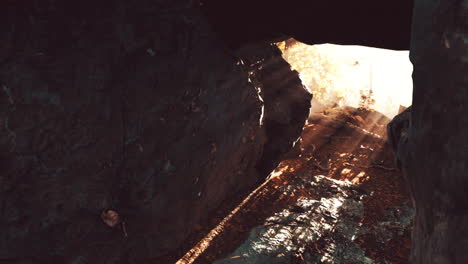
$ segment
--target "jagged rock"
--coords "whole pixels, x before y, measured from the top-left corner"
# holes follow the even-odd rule
[[[260,175],[265,175],[272,171],[285,156],[293,146],[297,148],[300,141],[299,137],[309,113],[312,97],[305,86],[302,83],[297,71],[291,71],[290,65],[281,57],[281,51],[274,45],[254,45],[248,46],[238,51],[238,54],[243,57],[250,66],[251,78],[254,85],[259,89],[259,93],[264,102],[264,111],[262,115],[262,124],[265,128],[266,143],[265,143],[264,154],[257,165]]]
[[[211,31],[201,14],[186,1],[103,2],[85,1],[70,6],[52,1],[36,5],[10,3],[1,11],[0,38],[8,51],[0,50],[0,164],[0,260],[7,260],[11,263],[139,263],[146,259],[160,256],[177,248],[197,224],[204,221],[215,208],[234,193],[251,189],[266,176],[267,168],[272,168],[298,137],[305,120],[304,111],[309,108],[310,95],[303,91],[297,77],[293,83],[272,83],[266,78],[259,78],[264,96],[260,97],[258,88],[249,80],[250,75],[241,58],[225,47]],[[262,45],[251,49],[249,54],[270,62],[263,69],[292,71],[274,47]],[[118,213],[118,222],[113,229],[102,218],[102,211]],[[285,102],[281,94],[291,94]],[[273,122],[278,122],[278,128],[269,126]],[[279,146],[272,146],[273,140],[278,140]],[[264,124],[261,119],[264,105]]]

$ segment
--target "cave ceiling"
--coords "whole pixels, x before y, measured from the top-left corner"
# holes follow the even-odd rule
[[[413,8],[413,1],[398,0],[385,2],[368,0],[358,1],[317,1],[295,0],[284,1],[250,0],[229,1],[203,0],[200,4],[204,12],[214,29],[230,46],[235,48],[249,42],[282,40],[291,37],[308,44],[330,43],[348,45],[360,45],[398,50],[409,50],[412,12]]]

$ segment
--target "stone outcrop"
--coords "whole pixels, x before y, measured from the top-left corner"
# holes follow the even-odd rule
[[[265,177],[298,138],[310,106],[310,96],[300,82],[298,76],[281,57],[278,49],[270,44],[260,44],[237,54],[228,48],[218,39],[197,9],[189,5],[188,1],[146,1],[135,4],[128,1],[82,1],[71,5],[52,1],[33,5],[33,1],[15,2],[2,3],[0,31],[0,99],[0,260],[12,263],[136,263],[165,254],[178,247],[197,224],[205,220],[216,207],[233,193],[250,189]]]

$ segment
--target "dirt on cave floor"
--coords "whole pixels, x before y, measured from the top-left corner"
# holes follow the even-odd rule
[[[219,209],[209,223],[198,227],[197,232],[188,239],[185,248],[181,248],[178,258],[187,252],[177,263],[181,264],[188,263],[202,264],[209,263],[223,264],[252,263],[405,263],[409,256],[411,223],[414,214],[401,172],[394,167],[394,156],[386,142],[385,126],[390,120],[379,112],[342,107],[313,113],[304,127],[300,151],[293,152],[277,168],[266,182],[246,197],[236,197]]]

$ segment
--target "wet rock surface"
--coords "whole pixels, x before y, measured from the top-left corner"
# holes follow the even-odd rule
[[[0,38],[7,46],[0,53],[0,261],[6,260],[11,263],[137,263],[167,254],[178,247],[200,222],[224,200],[236,193],[253,189],[264,176],[257,168],[258,163],[274,167],[280,160],[272,160],[270,165],[264,158],[271,150],[266,145],[270,128],[261,123],[262,112],[274,121],[268,109],[264,109],[271,97],[261,99],[258,88],[249,80],[250,72],[242,63],[242,59],[224,45],[210,29],[200,12],[187,1],[155,1],[136,4],[124,0],[118,3],[85,1],[70,6],[53,1],[25,8],[19,3],[8,3],[2,11]],[[285,139],[276,155],[281,155],[299,135],[305,119],[299,120],[293,111],[285,111],[283,123],[295,127],[294,131],[279,132],[274,139]],[[289,69],[273,46],[266,44],[252,48],[249,54],[260,53],[259,58],[276,58],[269,65],[279,64],[298,81],[298,76]],[[310,95],[301,91],[298,96],[301,100],[282,102],[279,96],[270,99],[283,104],[283,110],[299,107],[308,111]],[[303,87],[284,85],[278,88],[274,83],[265,83],[261,89],[294,94]]]

